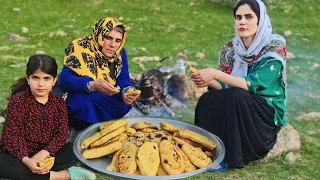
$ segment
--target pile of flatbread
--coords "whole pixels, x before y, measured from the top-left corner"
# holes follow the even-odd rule
[[[195,132],[185,129],[180,129],[166,122],[159,122],[160,130],[150,122],[137,122],[128,127],[128,121],[123,119],[103,123],[99,127],[100,130],[92,136],[84,140],[81,144],[81,148],[84,149],[82,156],[87,159],[92,159],[113,154],[112,161],[106,169],[112,171],[128,174],[135,174],[147,176],[161,176],[179,174],[196,170],[196,169],[205,167],[212,163],[212,159],[214,158],[216,145],[209,139]]]

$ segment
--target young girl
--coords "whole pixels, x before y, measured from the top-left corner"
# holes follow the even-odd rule
[[[68,135],[68,116],[65,102],[62,98],[54,96],[51,92],[52,88],[57,80],[57,65],[55,59],[46,55],[34,55],[29,58],[26,71],[26,77],[18,80],[18,82],[11,87],[11,94],[6,111],[6,121],[4,125],[0,142],[0,178],[19,179],[30,179],[34,180],[39,179],[76,179],[80,178],[87,179],[95,179],[95,175],[91,171],[78,167],[70,167],[78,161],[72,150],[72,143],[66,143]],[[44,167],[39,167],[39,163],[49,156],[55,156],[55,163],[51,170]]]

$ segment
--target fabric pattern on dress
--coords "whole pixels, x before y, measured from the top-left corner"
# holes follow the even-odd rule
[[[29,157],[43,149],[47,151],[53,156],[66,142],[68,135],[69,128],[68,127],[68,115],[65,100],[50,93],[48,102],[46,104],[42,104],[36,101],[30,89],[26,90],[26,91],[18,93],[11,98],[8,104],[7,111],[7,119],[4,126],[0,143],[0,151],[7,151],[18,159],[28,156]]]

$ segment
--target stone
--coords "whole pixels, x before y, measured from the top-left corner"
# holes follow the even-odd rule
[[[320,65],[317,63],[313,63],[312,67],[310,68],[313,69],[318,68]]]
[[[43,55],[47,53],[43,52],[45,51],[40,50],[36,51],[36,54],[42,54]]]
[[[25,38],[20,36],[20,35],[12,33],[9,33],[8,36],[8,40],[13,41],[25,41],[26,39]]]
[[[309,112],[311,113],[304,114],[298,117],[297,120],[303,120],[316,121],[320,120],[320,112]]]
[[[185,66],[196,66],[199,65],[195,62],[191,61],[185,61]]]
[[[20,8],[13,8],[13,11],[16,12],[20,12]]]
[[[284,34],[285,36],[289,36],[293,33],[290,31],[285,31]]]
[[[286,154],[286,160],[290,163],[295,163],[298,159],[296,155],[292,152],[288,152],[290,153]]]
[[[0,124],[4,123],[5,122],[5,118],[1,116],[0,117]]]
[[[287,56],[286,54],[287,59],[291,59],[295,58],[295,55],[293,53],[289,52],[287,52]]]
[[[59,29],[60,30],[58,30],[54,32],[50,32],[49,37],[55,36],[60,37],[58,36],[62,37],[67,35],[68,34],[63,31]]]
[[[196,58],[203,59],[205,56],[205,54],[201,52],[197,52],[195,56]]]
[[[27,33],[29,31],[27,27],[22,27],[22,33]]]
[[[26,63],[22,62],[21,63],[17,63],[9,65],[10,67],[15,68],[22,68],[26,67]]]
[[[6,46],[0,46],[0,51],[7,51],[11,49],[10,47]]]
[[[299,151],[301,148],[301,143],[300,136],[297,130],[293,128],[290,124],[286,124],[288,125],[283,126],[279,132],[278,131],[277,139],[276,143],[271,151],[269,152],[265,158],[266,160],[268,159],[277,157],[284,153],[292,151]]]

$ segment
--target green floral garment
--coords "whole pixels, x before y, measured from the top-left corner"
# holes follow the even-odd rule
[[[277,126],[282,126],[287,124],[287,122],[284,118],[284,114],[286,109],[285,105],[286,97],[285,89],[282,82],[282,71],[283,67],[281,62],[272,58],[265,58],[261,60],[256,62],[255,62],[248,66],[248,76],[244,77],[246,81],[248,86],[249,92],[259,95],[266,100],[268,104],[274,108],[275,112],[274,117],[274,121]],[[225,84],[221,83],[223,89],[226,88]]]
[[[283,67],[281,62],[272,58],[265,58],[261,60],[248,66],[248,74],[245,78],[250,92],[259,95],[267,101],[267,103],[275,109],[274,121],[277,126],[282,126],[287,124],[287,122],[284,118],[284,114],[286,109],[285,105],[286,97],[285,89],[282,82],[282,71]]]

